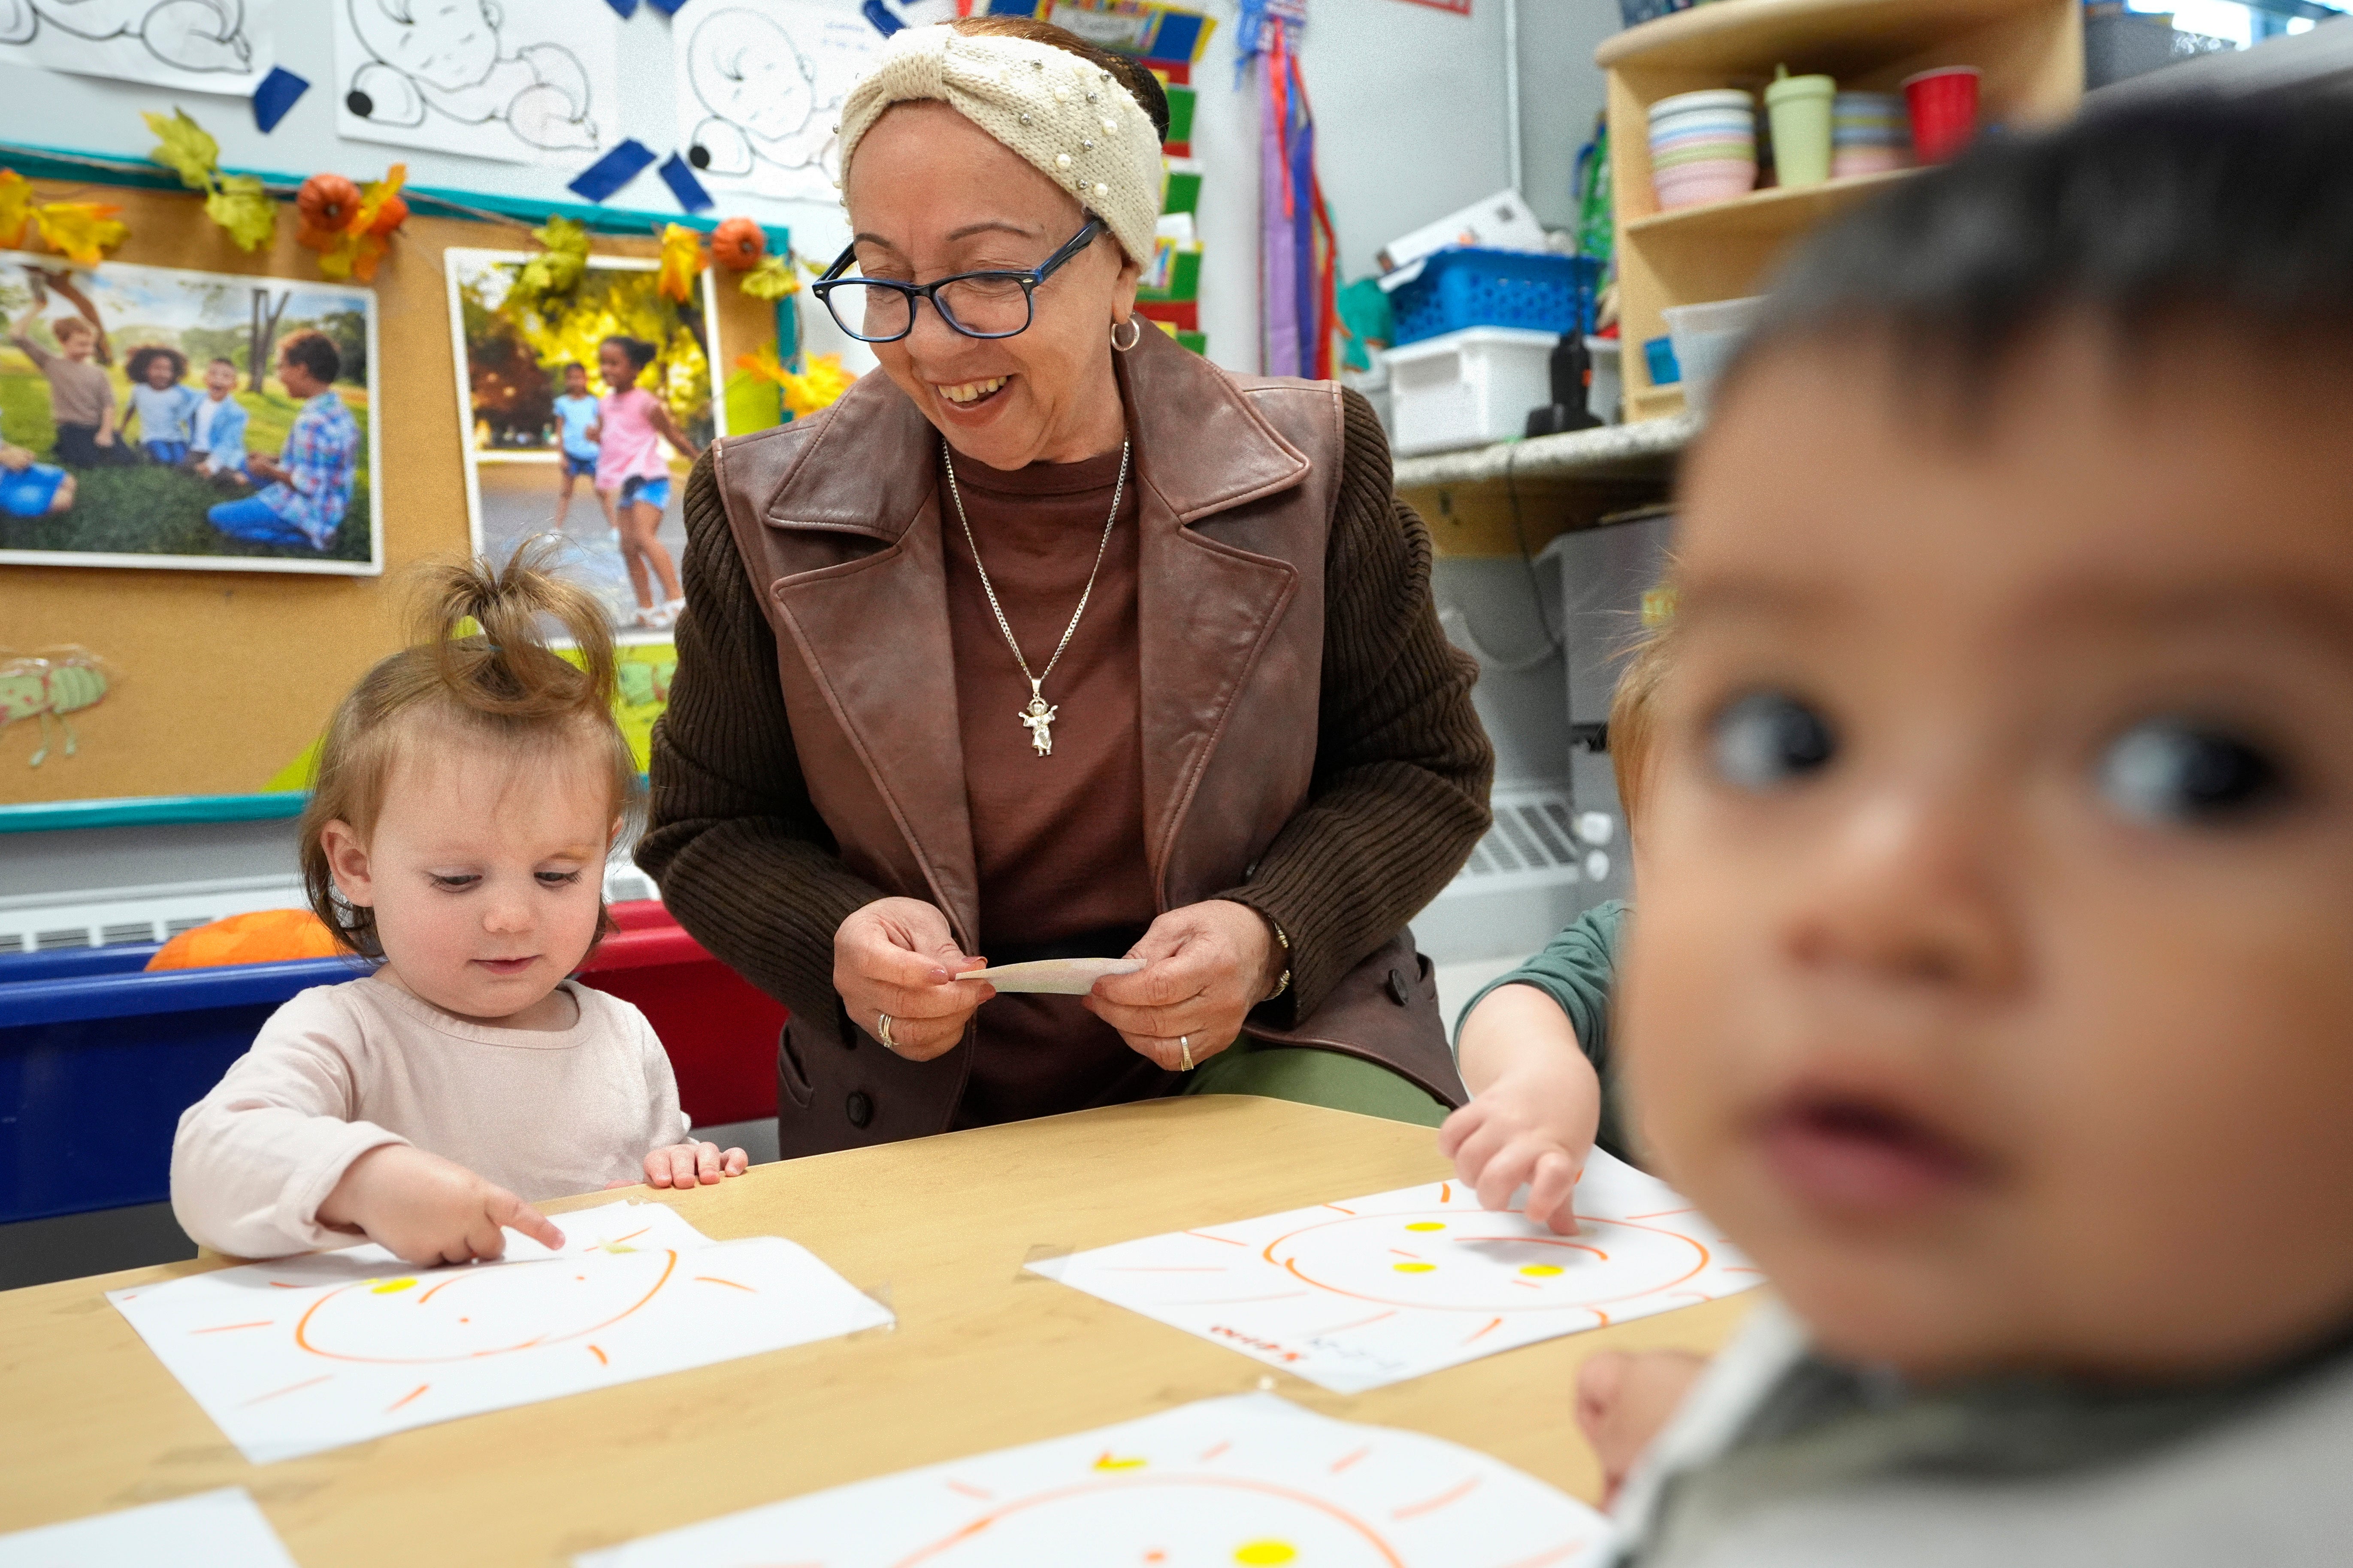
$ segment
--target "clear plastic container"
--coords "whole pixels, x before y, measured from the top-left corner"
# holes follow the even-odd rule
[[[1663,312],[1682,376],[1687,411],[1704,416],[1715,384],[1758,319],[1765,298],[1754,296],[1665,309]]]

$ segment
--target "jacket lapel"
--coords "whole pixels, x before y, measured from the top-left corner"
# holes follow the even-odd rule
[[[798,452],[761,514],[766,528],[872,538],[882,549],[783,578],[773,589],[782,619],[902,841],[889,861],[903,888],[928,887],[968,952],[978,940],[977,881],[965,783],[936,473],[936,431],[880,371],[859,381]],[[1227,716],[1300,581],[1292,564],[1207,538],[1192,525],[1301,483],[1310,466],[1225,376],[1155,330],[1116,363],[1135,447],[1139,529],[1139,674],[1146,847],[1149,870],[1165,908],[1168,863],[1198,784],[1223,735]]]
[[[868,535],[885,543],[881,550],[786,578],[775,585],[775,598],[800,654],[902,839],[902,856],[880,843],[866,847],[887,858],[906,889],[927,886],[967,952],[976,951],[979,921],[976,864],[966,798],[934,465],[937,434],[879,371],[860,380],[788,471],[763,515],[767,528]]]
[[[1146,847],[1149,870],[1163,909],[1170,904],[1166,871],[1198,782],[1219,742],[1231,707],[1299,582],[1292,565],[1207,538],[1190,526],[1216,513],[1296,486],[1308,473],[1308,459],[1278,434],[1229,380],[1156,330],[1146,330],[1136,350],[1117,359],[1138,456],[1139,512],[1139,671]]]

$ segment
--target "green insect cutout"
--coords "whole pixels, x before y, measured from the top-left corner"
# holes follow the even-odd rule
[[[47,758],[51,744],[49,727],[52,715],[64,731],[64,755],[76,755],[79,741],[66,715],[96,706],[107,693],[111,683],[98,659],[84,649],[57,650],[58,657],[26,657],[0,659],[0,728],[21,719],[38,718],[42,741],[27,764],[37,769]]]

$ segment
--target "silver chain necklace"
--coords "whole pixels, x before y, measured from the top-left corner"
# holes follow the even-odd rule
[[[1031,699],[1018,719],[1029,730],[1034,752],[1041,757],[1050,756],[1052,749],[1051,726],[1059,715],[1059,706],[1048,704],[1041,696],[1041,683],[1051,672],[1070,643],[1088,605],[1120,509],[1130,457],[1130,444],[1124,440],[1113,500],[1095,560],[1077,606],[1043,672],[1032,673],[1018,645],[981,559],[962,498],[953,462],[953,453],[944,441],[943,454],[953,500],[985,593],[1000,630],[1031,689]]]

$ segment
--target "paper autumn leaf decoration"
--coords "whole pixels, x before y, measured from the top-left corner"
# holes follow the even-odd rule
[[[763,345],[758,351],[738,356],[736,367],[776,383],[782,390],[784,405],[795,417],[805,417],[838,401],[857,380],[842,367],[839,354],[808,355],[805,373],[795,374],[780,363],[772,345]]]
[[[142,117],[159,142],[149,158],[174,172],[187,188],[204,192],[206,216],[222,228],[240,249],[250,253],[269,243],[274,236],[278,205],[256,175],[226,174],[219,168],[217,142],[184,110],[175,109],[170,118],[150,111]]]
[[[170,118],[150,111],[142,117],[159,142],[150,154],[151,160],[173,170],[189,189],[208,189],[219,173],[217,142],[182,110],[175,109]]]
[[[224,229],[241,250],[253,252],[269,242],[274,236],[279,206],[257,176],[244,174],[223,177],[217,188],[207,194],[204,205],[206,216]]]
[[[96,266],[104,251],[120,245],[129,233],[127,226],[114,218],[119,206],[91,203],[39,203],[31,183],[12,170],[0,169],[0,247],[16,248],[22,245],[27,225],[49,246],[80,266]]]
[[[0,248],[18,248],[21,245],[25,229],[31,216],[34,191],[30,182],[12,170],[0,169]]]
[[[553,216],[544,226],[532,231],[532,237],[546,248],[523,264],[519,279],[527,289],[539,293],[560,294],[569,292],[584,276],[589,253],[589,236],[583,223]]]
[[[128,235],[128,226],[113,217],[120,206],[93,203],[50,203],[33,207],[33,217],[45,241],[79,266],[97,266],[106,250],[120,245]]]
[[[788,258],[772,253],[765,256],[754,266],[741,274],[739,287],[744,293],[756,298],[772,300],[784,298],[797,292],[800,287]]]
[[[682,304],[691,300],[694,279],[709,264],[703,250],[702,234],[679,224],[666,225],[661,240],[661,255],[658,287],[663,295]]]

